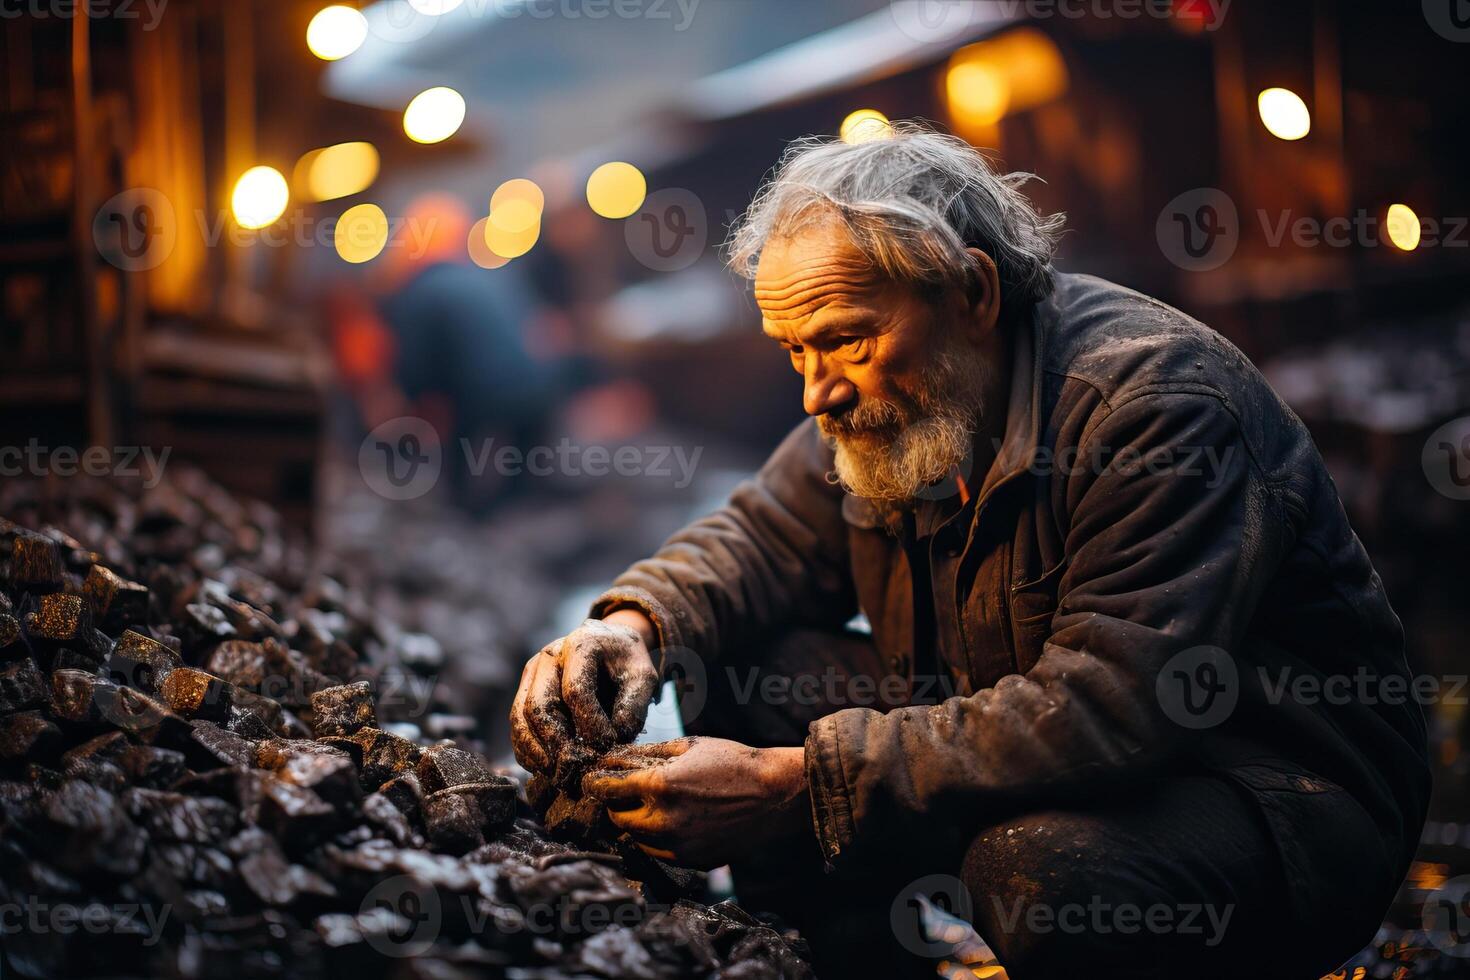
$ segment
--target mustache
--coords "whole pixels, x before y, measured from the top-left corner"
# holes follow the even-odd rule
[[[868,398],[839,413],[830,413],[819,416],[817,420],[819,429],[826,435],[836,437],[842,436],[851,437],[889,432],[901,428],[907,423],[909,415],[893,402],[875,398]]]

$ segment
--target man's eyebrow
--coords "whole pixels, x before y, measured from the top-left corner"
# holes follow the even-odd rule
[[[796,337],[794,342],[804,344],[817,343],[836,335],[850,334],[865,335],[872,332],[877,320],[868,310],[846,309],[825,315],[817,314],[812,319],[820,319],[819,324],[812,329],[804,331],[793,331]],[[774,327],[770,318],[762,317],[762,331],[768,337],[782,343],[793,343],[791,334]]]

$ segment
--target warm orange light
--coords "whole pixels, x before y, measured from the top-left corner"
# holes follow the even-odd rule
[[[525,178],[514,178],[504,182],[498,186],[492,195],[490,205],[492,212],[514,199],[529,203],[538,215],[544,208],[545,197],[541,188],[532,180]]]
[[[231,198],[232,213],[238,225],[247,229],[259,229],[271,224],[283,214],[289,201],[289,189],[283,175],[274,168],[267,166],[256,166],[244,172],[235,184]]]
[[[646,181],[642,173],[632,164],[621,161],[606,163],[596,168],[590,176],[586,186],[586,197],[593,211],[605,218],[620,219],[635,213],[641,206],[646,195]]]
[[[367,262],[380,254],[386,245],[389,235],[389,226],[385,213],[378,205],[370,203],[363,203],[348,209],[339,219],[334,232],[334,245],[338,254],[344,261],[355,264]]]
[[[1046,34],[1033,28],[1020,28],[996,38],[969,45],[955,52],[949,62],[945,78],[945,92],[951,116],[961,126],[980,127],[993,125],[1009,114],[1030,109],[1060,97],[1069,87],[1069,75],[1060,51]]]
[[[472,227],[468,235],[467,248],[471,260],[479,267],[490,270],[497,269],[507,264],[511,260],[498,254],[491,249],[488,242],[489,237],[487,228],[489,217],[479,219]]]
[[[380,159],[377,149],[369,142],[349,142],[316,149],[305,154],[299,159],[293,172],[293,183],[298,193],[314,201],[327,201],[359,193],[371,186],[379,173]]]
[[[1294,92],[1284,88],[1268,88],[1258,95],[1258,109],[1261,120],[1271,134],[1284,141],[1295,141],[1303,138],[1309,134],[1311,126],[1310,111],[1302,98]]]

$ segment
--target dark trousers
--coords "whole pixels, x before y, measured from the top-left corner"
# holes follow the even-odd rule
[[[1336,965],[1318,940],[1292,929],[1282,858],[1259,806],[1238,786],[1221,776],[1202,774],[1134,781],[1062,807],[989,819],[977,813],[974,827],[960,828],[959,844],[939,858],[910,842],[893,840],[891,863],[825,872],[815,840],[801,840],[733,864],[737,899],[750,910],[774,912],[809,940],[818,976],[933,976],[942,962],[956,963],[964,951],[920,928],[918,894],[970,922],[1014,980],[1037,978],[1319,977]],[[709,668],[698,692],[685,692],[687,731],[763,746],[801,745],[809,722],[851,703],[822,703],[821,692],[866,690],[845,682],[855,676],[882,678],[890,673],[864,635],[797,632],[782,636],[751,657],[735,657]],[[935,827],[933,838],[949,837],[956,828]]]

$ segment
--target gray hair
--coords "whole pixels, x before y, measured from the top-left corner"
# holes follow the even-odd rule
[[[979,150],[962,140],[911,122],[896,122],[890,135],[852,144],[817,136],[793,141],[745,213],[733,226],[725,247],[731,269],[752,280],[763,248],[773,238],[789,236],[808,224],[836,215],[859,250],[881,271],[893,279],[936,291],[949,287],[972,291],[976,262],[965,250],[972,245],[988,253],[998,267],[1003,308],[1028,307],[1046,298],[1053,288],[1052,258],[1065,221],[1064,214],[1041,216],[1019,189],[1034,176],[1026,173],[998,174]]]

